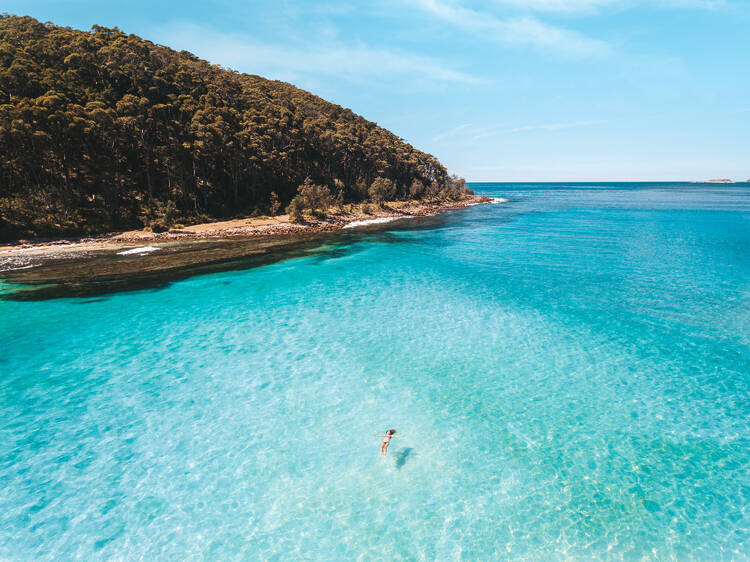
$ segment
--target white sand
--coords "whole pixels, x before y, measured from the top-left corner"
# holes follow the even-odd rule
[[[364,220],[359,220],[351,222],[344,226],[343,228],[352,228],[356,227],[390,222],[405,217],[381,217],[379,218],[370,219]]]

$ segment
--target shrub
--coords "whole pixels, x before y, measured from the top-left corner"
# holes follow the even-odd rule
[[[168,231],[175,223],[178,216],[178,210],[174,201],[169,201],[165,204],[158,201],[154,200],[152,205],[147,208],[143,214],[142,218],[144,225],[152,231],[158,233]]]
[[[288,206],[286,210],[292,222],[303,222],[304,219],[303,214],[303,209],[299,199],[295,196],[292,200]]]
[[[381,204],[385,201],[391,200],[395,197],[396,191],[396,187],[392,180],[382,177],[377,177],[372,183],[368,191],[370,198],[374,203]]]
[[[278,197],[276,193],[272,191],[270,195],[269,209],[271,217],[277,215],[281,205],[279,201]]]
[[[357,180],[354,185],[354,190],[359,200],[367,199],[369,195],[368,190],[368,186],[366,182],[362,180]]]
[[[434,199],[438,198],[441,194],[441,187],[436,181],[432,181],[425,191],[425,195],[430,199]]]
[[[299,186],[297,193],[288,206],[287,210],[292,221],[299,222],[303,219],[303,211],[308,210],[317,216],[324,217],[328,208],[333,205],[334,199],[329,189],[325,186],[312,183],[312,181],[308,176],[303,184]]]
[[[425,187],[423,183],[418,179],[414,179],[410,187],[409,192],[409,196],[413,199],[419,199],[423,196],[425,191]]]
[[[443,192],[444,198],[452,200],[459,200],[466,196],[467,187],[465,186],[466,180],[455,175],[451,175],[447,180]]]
[[[333,203],[338,207],[343,207],[345,199],[345,195],[344,194],[346,189],[344,182],[336,178],[333,182],[335,195],[333,197]]]

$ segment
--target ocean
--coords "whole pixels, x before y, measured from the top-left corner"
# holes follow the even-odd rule
[[[0,300],[0,558],[8,560],[121,559],[301,560],[749,560],[750,551],[750,186],[670,183],[472,184],[477,193],[508,200],[440,215],[345,231],[276,264],[193,276],[146,290],[34,301]],[[380,434],[390,427],[399,430],[385,458],[379,458]],[[3,283],[0,293],[9,295],[19,288]]]

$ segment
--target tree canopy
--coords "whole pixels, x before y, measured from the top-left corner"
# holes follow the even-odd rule
[[[421,152],[388,131],[344,108],[283,82],[240,73],[210,64],[185,51],[178,52],[121,31],[97,26],[86,32],[39,22],[33,18],[2,15],[0,23],[0,238],[100,232],[144,226],[156,216],[169,216],[184,223],[263,212],[288,206],[302,184],[323,186],[341,202],[357,202],[371,197],[404,198],[455,191],[457,183],[434,156]]]

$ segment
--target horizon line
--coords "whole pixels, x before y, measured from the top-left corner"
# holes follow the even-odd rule
[[[561,183],[682,183],[705,184],[719,185],[736,184],[743,184],[750,183],[750,179],[746,180],[730,180],[726,181],[708,180],[693,180],[671,179],[642,179],[624,180],[620,179],[616,180],[603,179],[591,180],[571,180],[569,179],[555,180],[475,180],[466,179],[466,184],[487,183]]]

